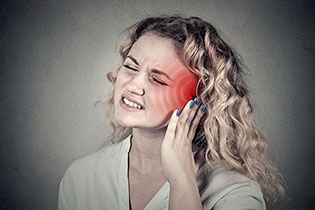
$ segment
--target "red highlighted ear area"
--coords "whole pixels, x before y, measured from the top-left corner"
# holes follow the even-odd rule
[[[189,100],[193,99],[196,95],[196,88],[198,80],[197,76],[193,74],[193,73],[186,69],[184,70],[176,71],[172,71],[175,73],[174,74],[170,76],[174,81],[173,81],[172,85],[169,86],[165,88],[157,90],[157,99],[158,107],[160,107],[162,113],[175,111],[173,110],[178,109],[182,110],[185,105]]]

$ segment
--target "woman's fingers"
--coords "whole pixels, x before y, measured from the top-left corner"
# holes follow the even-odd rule
[[[186,132],[185,135],[186,138],[188,138],[188,140],[193,140],[189,138],[189,133],[191,133],[191,128],[193,120],[196,118],[196,113],[197,113],[200,106],[200,102],[201,103],[199,96],[198,98],[196,98],[190,106],[189,116],[188,117],[186,125],[185,123],[185,128],[184,128]]]
[[[173,144],[174,143],[185,144],[191,144],[191,142],[193,138],[200,120],[205,110],[205,108],[203,104],[200,108],[201,103],[200,98],[198,98],[193,101],[194,100],[190,100],[185,106],[182,112],[179,115],[179,110],[175,110],[173,113],[168,126],[165,137],[165,140],[171,140]]]
[[[191,144],[192,139],[196,130],[196,122],[198,126],[198,124],[201,118],[202,114],[199,113],[201,102],[200,98],[196,98],[194,101],[190,100],[185,106],[182,112],[179,117],[176,130],[175,137],[174,141],[176,141],[181,144]]]
[[[167,129],[164,139],[165,140],[167,141],[170,140],[172,141],[174,139],[176,131],[176,129],[179,117],[178,118],[179,114],[180,111],[179,110],[175,110],[172,115],[169,123]]]
[[[202,106],[200,106],[198,110],[196,112],[194,116],[194,118],[191,122],[189,131],[188,135],[188,139],[192,140],[195,135],[196,130],[201,119],[206,110],[206,108],[203,104]]]
[[[192,101],[191,99],[185,106],[181,113],[180,114],[177,125],[177,127],[174,141],[179,141],[176,143],[181,143],[179,144],[185,143],[187,136],[188,132],[187,128],[187,124],[190,124],[190,112],[192,111],[190,107],[193,107],[194,103],[193,99]]]
[[[194,102],[193,100],[189,100],[191,101],[187,102],[184,108],[180,114],[178,123],[178,127],[183,128],[185,128],[183,127],[187,124],[187,120],[189,117],[190,111],[190,107],[193,106]]]

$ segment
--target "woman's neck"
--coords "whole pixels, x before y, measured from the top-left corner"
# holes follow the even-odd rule
[[[161,159],[161,146],[166,130],[166,128],[161,129],[157,130],[133,128],[132,132],[133,136],[132,138],[131,147],[129,155],[130,167],[137,170],[140,173],[145,175],[146,174],[162,172]]]

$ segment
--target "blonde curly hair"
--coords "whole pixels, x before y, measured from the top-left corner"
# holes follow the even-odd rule
[[[185,18],[179,15],[169,16],[150,17],[138,22],[125,30],[129,33],[127,43],[121,46],[119,51],[122,65],[133,45],[139,37],[145,34],[150,33],[173,40],[178,56],[187,67],[190,70],[199,76],[199,80],[196,91],[202,102],[206,107],[207,113],[200,122],[195,137],[194,143],[198,145],[206,148],[205,158],[208,166],[213,167],[213,162],[223,166],[228,170],[233,170],[243,174],[252,179],[258,182],[261,187],[267,206],[270,207],[284,195],[284,189],[282,183],[282,177],[275,166],[273,166],[268,159],[266,151],[267,147],[267,143],[265,138],[258,129],[253,119],[253,109],[249,99],[249,92],[244,80],[244,74],[240,59],[219,35],[213,26],[197,17]],[[113,142],[119,142],[131,134],[131,129],[122,127],[113,121],[110,116],[111,110],[114,102],[113,97],[114,86],[120,66],[117,69],[107,74],[108,79],[112,84],[112,90],[110,94],[103,102],[107,103],[107,115],[113,130],[111,137]]]

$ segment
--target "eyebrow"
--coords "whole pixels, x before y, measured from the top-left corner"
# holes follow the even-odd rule
[[[173,81],[166,73],[157,69],[152,69],[152,73],[156,73],[157,74],[166,76],[169,80]]]
[[[135,58],[129,55],[126,57],[130,59],[137,65],[139,65],[139,64]]]
[[[157,69],[152,69],[152,73],[153,73],[166,76],[169,80],[174,81],[168,76],[169,75],[164,72]],[[139,64],[137,60],[133,57],[130,55],[128,55],[127,58],[131,59],[135,64],[139,66]]]

